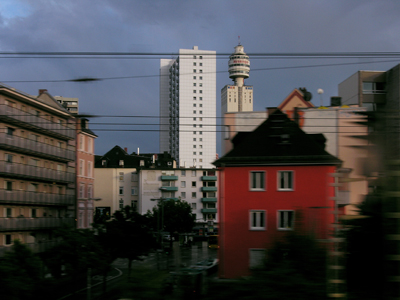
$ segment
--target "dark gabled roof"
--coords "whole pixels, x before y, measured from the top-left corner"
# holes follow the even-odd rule
[[[145,165],[149,164],[151,159],[147,157],[135,155],[130,155],[123,149],[117,145],[114,147],[104,155],[95,157],[95,167],[98,168],[122,168],[120,167],[127,168],[139,168],[141,160],[145,161]],[[102,165],[103,160],[107,161],[107,165]],[[124,165],[122,166],[119,164],[121,160],[124,161]]]
[[[169,153],[165,152],[160,154],[149,154],[151,153],[137,155],[135,152],[129,154],[123,149],[117,145],[114,147],[103,156],[99,155],[95,155],[95,168],[131,168],[144,169],[148,168],[155,169],[172,169],[174,165],[174,160]],[[123,165],[120,165],[120,161],[123,161]],[[105,162],[103,165],[103,160]]]
[[[324,138],[319,135],[309,135],[300,129],[298,125],[279,110],[276,110],[268,119],[252,132],[236,136],[233,140],[234,148],[224,156],[212,163],[218,167],[223,166],[248,165],[312,165],[316,164],[323,165],[338,165],[342,162],[337,158],[325,151],[324,146]]]

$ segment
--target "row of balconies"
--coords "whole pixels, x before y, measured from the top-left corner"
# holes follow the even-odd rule
[[[36,243],[24,243],[24,245],[28,247],[33,253],[39,253],[44,252],[54,247],[60,243],[60,242],[56,240],[52,240],[50,241],[40,241]],[[10,244],[9,246],[0,246],[0,257],[1,257],[7,252],[12,250],[13,249]]]
[[[73,205],[75,201],[75,196],[73,195],[57,194],[40,192],[36,192],[21,190],[8,190],[0,189],[0,204],[7,204],[30,205],[49,205],[64,206]]]
[[[10,123],[16,124],[24,127],[33,129],[38,130],[52,136],[64,139],[73,139],[77,136],[74,127],[69,127],[63,124],[56,123],[38,116],[32,114],[4,104],[0,106],[0,119]]]
[[[174,175],[162,175],[161,178],[162,181],[174,181],[178,180],[178,176]],[[201,180],[204,181],[217,181],[217,176],[201,176]]]
[[[159,188],[162,191],[178,191],[178,187],[174,186],[163,186]],[[200,191],[205,192],[215,192],[217,191],[217,187],[202,187],[201,186]]]
[[[40,167],[22,164],[13,163],[4,161],[0,161],[0,174],[9,177],[28,178],[32,179],[49,181],[58,182],[71,183],[75,181],[76,174],[74,172],[60,171],[47,168]]]
[[[52,158],[56,160],[67,161],[71,161],[75,160],[75,151],[58,147],[51,145],[34,141],[29,139],[11,135],[11,136],[5,133],[0,133],[0,147],[6,149],[15,150],[22,153],[33,154],[37,156],[47,157]]]
[[[31,218],[17,217],[15,218],[0,218],[0,232],[13,231],[22,231],[31,230],[46,229],[57,228],[65,225],[75,227],[75,218],[59,218],[51,217]]]

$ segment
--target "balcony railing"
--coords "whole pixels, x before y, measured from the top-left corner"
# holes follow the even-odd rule
[[[161,178],[162,181],[174,181],[178,180],[178,176],[172,175],[162,175]]]
[[[73,139],[77,136],[74,128],[68,127],[62,124],[52,122],[48,120],[32,114],[4,104],[0,106],[0,118],[15,123],[19,124],[23,123],[23,127],[39,129],[46,132],[51,135],[68,139]]]
[[[203,181],[217,181],[217,176],[202,176],[201,179]]]
[[[0,147],[17,151],[30,154],[31,153],[40,156],[48,157],[58,159],[65,161],[71,161],[75,159],[75,151],[37,142],[29,139],[20,137],[7,135],[6,133],[0,133]]]
[[[205,208],[201,209],[201,212],[204,213],[217,213],[217,208]]]
[[[215,203],[217,202],[217,198],[201,198],[201,202],[206,203]]]
[[[30,218],[18,217],[16,218],[0,218],[0,232],[13,231],[20,231],[33,230],[44,229],[57,228],[66,225],[71,226],[75,226],[75,218],[56,218],[50,217],[34,218]]]
[[[8,204],[31,205],[49,205],[64,206],[73,205],[75,200],[75,195],[67,195],[48,193],[27,191],[23,190],[8,190],[0,189],[0,204]]]
[[[33,251],[31,252],[38,253],[44,252],[60,244],[60,241],[54,240],[50,240],[52,241],[40,241],[36,243],[24,243],[24,245],[25,245]],[[0,246],[0,257],[1,257],[7,252],[12,250],[12,245],[8,245],[10,246]]]
[[[159,188],[161,191],[178,191],[178,187],[172,186],[163,186]]]
[[[51,169],[22,164],[12,163],[4,161],[0,161],[0,174],[7,176],[13,177],[26,178],[49,181],[70,183],[75,181],[75,173],[73,172],[60,171]]]
[[[213,192],[217,191],[217,187],[214,187],[211,186],[207,187],[201,187],[201,191],[204,192]]]

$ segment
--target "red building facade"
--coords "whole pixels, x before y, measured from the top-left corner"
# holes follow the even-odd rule
[[[219,240],[219,277],[224,278],[235,278],[251,275],[251,269],[261,263],[267,251],[276,240],[283,237],[289,230],[302,230],[314,235],[318,239],[325,240],[329,238],[334,217],[332,213],[334,206],[334,179],[332,175],[340,161],[323,150],[323,136],[306,135],[298,126],[278,110],[265,122],[253,132],[236,137],[235,148],[223,157],[215,162],[220,171],[219,192],[220,231]]]

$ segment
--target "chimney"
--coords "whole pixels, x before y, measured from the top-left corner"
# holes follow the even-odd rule
[[[139,148],[137,148],[137,154],[139,157]]]
[[[342,105],[341,100],[342,100],[341,97],[336,96],[332,96],[331,99],[331,106],[340,106]]]
[[[129,153],[128,152],[128,148],[126,147],[124,148],[125,152]]]
[[[47,89],[39,89],[39,95],[44,94],[42,93],[47,92]]]
[[[275,112],[278,108],[276,107],[267,107],[267,111],[268,115],[269,116]]]

